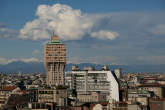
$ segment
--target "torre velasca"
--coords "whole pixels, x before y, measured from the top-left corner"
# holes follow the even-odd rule
[[[66,61],[66,49],[65,44],[64,44],[59,40],[58,36],[52,36],[50,41],[45,45],[44,50],[44,63],[46,70],[46,81],[47,85],[64,85],[65,81],[64,76],[64,72]]]

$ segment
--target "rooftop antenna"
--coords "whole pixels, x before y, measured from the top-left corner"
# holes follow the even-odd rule
[[[55,35],[54,32],[55,33],[53,29],[53,36]]]
[[[52,30],[52,34],[50,39],[52,42],[52,38],[54,35],[54,30]]]

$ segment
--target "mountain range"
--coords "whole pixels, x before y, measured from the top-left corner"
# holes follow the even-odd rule
[[[27,63],[19,61],[15,62],[14,62],[4,65],[0,65],[0,72],[7,73],[20,73],[18,72],[25,73],[45,73],[45,70],[43,62],[31,62]],[[152,73],[157,72],[164,72],[165,74],[165,64],[160,64],[162,65],[108,65],[109,69],[112,70],[116,69],[117,68],[121,68],[123,72],[154,72]],[[71,63],[66,65],[65,71],[70,71],[73,65],[75,65],[79,66],[80,69],[84,69],[82,68],[86,66],[91,66],[96,68],[96,70],[102,69],[100,68],[104,65],[98,64],[87,63],[73,64]]]

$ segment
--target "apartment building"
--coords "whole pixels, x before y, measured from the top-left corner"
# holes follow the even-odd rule
[[[112,71],[103,69],[104,70],[95,70],[91,68],[87,67],[89,68],[84,68],[84,70],[76,69],[77,70],[68,71],[64,74],[66,74],[66,82],[65,82],[67,86],[68,86],[70,90],[76,90],[77,94],[77,98],[80,95],[85,94],[87,95],[92,93],[93,92],[99,92],[101,96],[102,95],[106,95],[105,101],[106,100],[113,99],[117,101],[119,101],[119,86],[117,78],[113,72]]]

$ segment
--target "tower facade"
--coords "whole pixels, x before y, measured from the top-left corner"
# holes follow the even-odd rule
[[[64,72],[66,61],[66,48],[64,44],[60,42],[58,36],[52,36],[50,41],[45,45],[44,50],[44,63],[46,71],[46,81],[47,85],[64,85],[65,82],[63,81],[65,80],[64,77]]]

